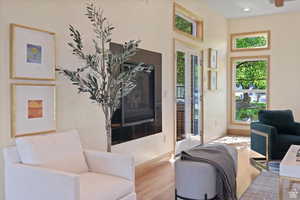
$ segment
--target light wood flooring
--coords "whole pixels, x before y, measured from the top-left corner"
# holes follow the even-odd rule
[[[136,189],[138,200],[174,200],[174,171],[173,164],[167,161],[160,162],[160,164],[150,171],[144,174],[136,179]],[[234,146],[238,149],[238,170],[237,183],[238,187],[237,189],[238,197],[240,197],[260,172],[250,165],[249,160],[250,157],[256,156],[258,155],[250,150],[249,146],[249,142],[245,142],[245,140],[239,140],[240,137],[231,137],[236,140],[229,143]]]

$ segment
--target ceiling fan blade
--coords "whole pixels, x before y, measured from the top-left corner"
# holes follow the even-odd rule
[[[284,5],[284,0],[275,0],[275,6],[278,7],[283,7]]]

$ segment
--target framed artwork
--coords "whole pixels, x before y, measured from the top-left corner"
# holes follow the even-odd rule
[[[217,69],[218,67],[218,51],[214,49],[211,49],[210,47],[209,52],[209,65],[208,67],[213,69]]]
[[[34,28],[28,27],[22,25],[10,24],[11,32],[11,41],[10,54],[11,76],[12,79],[35,80],[55,80],[55,33],[50,32]]]
[[[209,84],[209,90],[217,90],[218,88],[218,73],[219,72],[215,71],[210,70],[208,73],[209,81],[208,86]]]
[[[55,115],[56,111],[55,100],[56,92],[56,88],[55,84],[21,84],[17,83],[11,85],[12,102],[11,107],[12,105],[12,121],[11,123],[12,137],[16,137],[47,133],[55,132],[56,128],[56,119]]]

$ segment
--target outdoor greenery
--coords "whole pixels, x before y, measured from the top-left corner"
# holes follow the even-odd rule
[[[178,30],[185,32],[189,34],[193,34],[193,24],[180,16],[176,15],[175,20],[175,25]]]
[[[240,109],[236,111],[236,119],[239,121],[257,121],[258,119],[258,112],[261,110],[265,110],[266,108],[266,104],[264,103],[250,103],[252,104],[248,106],[250,107],[240,108]]]
[[[263,36],[255,36],[257,37],[253,37],[237,38],[236,41],[236,48],[248,48],[265,47],[267,44],[267,38]]]
[[[267,87],[267,61],[265,60],[261,60],[257,61],[250,61],[238,62],[236,68],[236,82],[237,86],[242,86],[243,89],[255,88],[256,89],[266,89]]]
[[[177,51],[176,55],[177,61],[177,66],[176,70],[177,76],[177,80],[176,91],[177,99],[184,99],[185,91],[185,86],[184,88],[185,82],[185,53],[183,52]]]
[[[248,61],[236,62],[236,85],[237,89],[241,91],[236,93],[236,120],[241,121],[254,121],[258,120],[258,114],[259,110],[266,109],[266,99],[267,79],[267,67],[268,63],[264,60],[259,60],[253,61]],[[236,38],[236,48],[248,48],[263,47],[267,45],[267,38],[263,36],[258,36],[254,37]],[[261,92],[250,92],[254,89]],[[262,96],[264,96],[264,100],[260,100]]]
[[[87,93],[90,100],[100,106],[105,116],[105,124],[107,139],[107,151],[111,152],[111,119],[114,113],[119,107],[121,98],[128,95],[136,86],[136,77],[139,72],[145,72],[150,73],[152,69],[152,65],[145,65],[141,63],[137,65],[133,65],[125,70],[124,71],[123,64],[137,52],[137,48],[140,41],[130,41],[124,44],[122,51],[118,54],[114,54],[107,48],[111,40],[112,32],[114,28],[103,15],[103,10],[96,7],[92,2],[88,2],[86,8],[86,14],[93,28],[96,39],[92,40],[94,48],[94,51],[90,53],[85,53],[82,37],[79,31],[72,26],[69,27],[71,37],[73,41],[68,44],[71,48],[74,55],[81,60],[82,65],[81,67],[77,67],[73,70],[63,69],[59,68],[58,71],[70,80],[78,89],[78,93]]]
[[[254,121],[258,120],[258,114],[259,110],[266,109],[266,103],[261,101],[261,96],[266,96],[267,82],[267,60],[258,60],[256,61],[249,61],[237,62],[236,69],[236,87],[242,91],[245,91],[241,97],[236,97],[236,120],[241,121]],[[262,92],[258,92],[260,93],[248,92],[254,89]]]
[[[185,83],[185,53],[183,52],[177,51],[177,84],[181,86],[183,86]]]
[[[266,60],[248,60],[244,61],[240,61],[236,63],[236,87],[238,90],[236,93],[236,120],[241,121],[254,121],[258,120],[258,114],[259,110],[266,109],[266,99],[267,79],[267,66],[268,64]],[[254,37],[236,38],[236,48],[248,48],[263,47],[267,45],[267,38],[263,36]],[[258,92],[253,92],[252,90],[256,90]],[[262,96],[264,99],[262,100]]]

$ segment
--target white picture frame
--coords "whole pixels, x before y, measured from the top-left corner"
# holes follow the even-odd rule
[[[218,50],[210,48],[209,49],[209,57],[208,55],[209,59],[209,68],[216,69],[218,68]]]
[[[56,131],[56,88],[55,84],[31,84],[15,83],[11,85],[12,102],[11,107],[12,112],[11,117],[12,117],[11,122],[11,133],[12,137],[19,137],[31,135],[50,133]]]
[[[55,33],[35,28],[15,24],[11,24],[10,27],[11,31],[10,42],[10,65],[11,77],[12,79],[33,80],[38,80],[53,81],[56,79],[55,74],[56,59],[55,56]]]
[[[214,91],[218,89],[218,72],[213,70],[210,70],[208,75],[209,77],[209,90]]]

